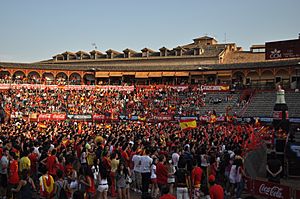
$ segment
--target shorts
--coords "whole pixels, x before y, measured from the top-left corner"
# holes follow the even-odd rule
[[[98,185],[97,190],[97,191],[102,192],[108,191],[109,186],[108,185],[108,184],[104,185]]]
[[[1,187],[6,188],[7,188],[8,185],[7,180],[7,174],[0,174],[0,183],[1,181],[0,185]]]
[[[158,179],[154,178],[152,179],[151,180],[152,185],[153,184],[157,184],[157,180]]]

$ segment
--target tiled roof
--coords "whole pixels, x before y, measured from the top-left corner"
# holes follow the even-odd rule
[[[256,53],[242,51],[242,52],[235,51],[237,52],[230,52],[226,53],[223,64],[224,63],[227,64],[240,63],[257,62],[261,62],[266,61],[265,58],[265,53]]]
[[[222,70],[239,69],[243,69],[252,68],[250,69],[259,68],[276,67],[297,66],[300,62],[300,58],[296,59],[292,59],[272,61],[253,62],[243,63],[219,64],[206,64],[184,65],[180,64],[176,65],[159,65],[151,66],[125,65],[115,66],[111,65],[101,66],[92,63],[88,64],[43,64],[35,63],[31,64],[17,63],[0,63],[0,67],[7,68],[13,68],[36,69],[42,69],[65,70],[81,70],[85,71],[95,69],[98,71],[188,71],[199,70],[199,66],[205,68],[208,70]]]

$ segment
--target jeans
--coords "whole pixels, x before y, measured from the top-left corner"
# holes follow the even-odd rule
[[[239,198],[240,198],[244,188],[244,183],[243,178],[241,181],[236,183],[237,187],[235,188],[237,188],[236,193],[236,197]]]
[[[141,173],[142,175],[142,193],[148,193],[149,186],[150,182],[151,173],[149,172],[145,173]]]
[[[188,188],[182,187],[177,187],[177,199],[189,199],[190,198],[189,195]]]

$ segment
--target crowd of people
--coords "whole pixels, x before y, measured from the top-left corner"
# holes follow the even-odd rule
[[[185,116],[201,116],[201,110],[206,109],[206,104],[208,104],[212,97],[207,97],[205,93],[198,88],[192,88],[185,90],[180,90],[164,87],[157,89],[149,89],[147,90],[142,88],[131,91],[105,90],[71,90],[55,89],[51,90],[46,88],[45,89],[37,88],[39,89],[30,88],[10,89],[2,92],[0,98],[2,102],[2,106],[7,114],[12,118],[20,118],[24,116],[28,116],[33,113],[41,114],[50,113],[85,114],[101,114],[117,118],[121,115],[137,115],[142,117],[151,118],[154,116],[168,115]],[[219,95],[224,98],[223,104],[233,102],[238,105],[239,98],[233,98],[230,93]],[[227,108],[224,104],[223,115]]]
[[[23,75],[13,75],[13,76],[6,74],[0,74],[0,83],[5,84],[37,84],[56,85],[68,85],[66,84],[73,85],[78,85],[82,84],[81,80],[77,77],[76,76],[70,77],[68,80],[68,77],[64,75],[58,75],[54,80],[54,77],[50,76],[44,76],[40,77],[39,75],[30,75],[30,73],[27,77]],[[86,84],[90,84],[91,82],[86,80],[85,82]]]
[[[68,198],[79,198],[84,196],[88,198],[105,198],[109,196],[130,199],[130,188],[144,197],[157,198],[168,190],[170,195],[175,195],[179,198],[198,198],[205,195],[213,194],[230,195],[237,198],[241,197],[243,186],[243,155],[252,142],[250,132],[254,130],[252,125],[214,124],[202,125],[194,129],[182,131],[176,123],[162,123],[154,124],[128,121],[115,123],[103,124],[86,123],[82,124],[71,121],[46,123],[42,127],[36,122],[32,123],[22,120],[13,120],[0,126],[1,178],[1,194],[2,198],[13,196],[20,198],[29,198],[36,191],[41,198],[60,198],[62,193]],[[215,193],[213,186],[217,183]]]
[[[1,175],[0,192],[0,198],[33,198],[37,196],[41,198],[98,198],[117,197],[123,199],[130,199],[132,192],[144,198],[199,198],[209,196],[213,198],[222,198],[226,196],[234,198],[241,198],[245,173],[243,165],[244,155],[257,144],[253,136],[259,128],[251,124],[235,124],[227,122],[219,123],[198,123],[196,128],[181,129],[178,121],[165,121],[150,123],[146,121],[133,121],[127,120],[103,122],[81,122],[72,120],[35,122],[30,121],[24,117],[34,113],[40,114],[47,113],[86,114],[135,115],[150,117],[157,115],[178,115],[182,116],[199,115],[197,109],[205,106],[206,101],[211,100],[199,89],[177,90],[172,88],[163,87],[156,89],[135,89],[131,91],[103,90],[87,90],[75,91],[21,88],[8,90],[1,93],[1,105],[5,111],[5,119],[1,120],[0,131],[0,171]],[[229,93],[224,101],[233,100]]]

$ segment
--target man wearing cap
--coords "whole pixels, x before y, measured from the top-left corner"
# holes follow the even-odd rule
[[[213,199],[224,199],[224,192],[223,188],[219,185],[215,183],[215,177],[214,175],[210,175],[209,177],[210,191],[209,189],[210,194],[210,198]]]

